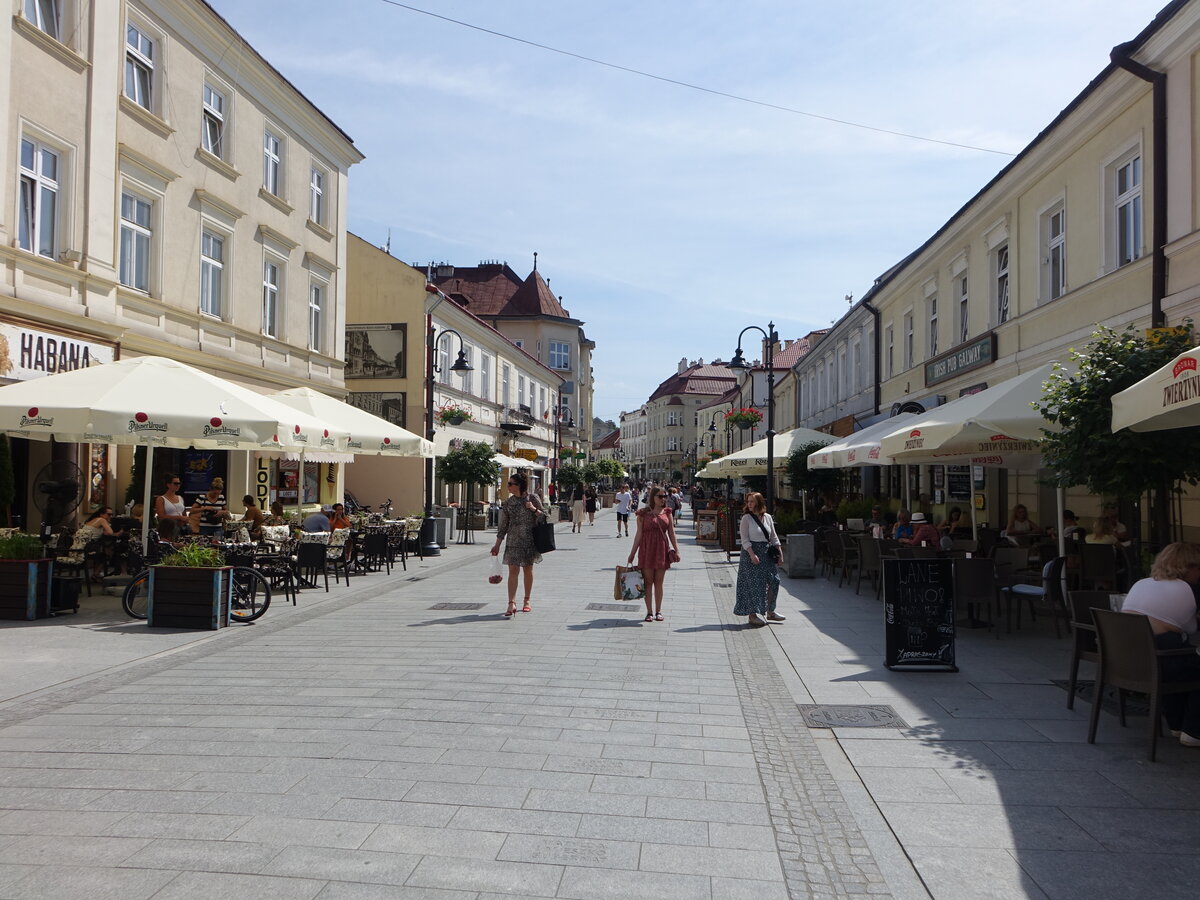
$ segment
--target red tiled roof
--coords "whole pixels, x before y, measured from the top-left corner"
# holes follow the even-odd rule
[[[435,275],[431,281],[450,297],[465,303],[474,315],[481,316],[498,315],[522,285],[522,279],[505,263],[490,263],[475,267],[455,267],[453,275],[439,277]]]
[[[511,296],[499,315],[506,316],[552,316],[564,318],[570,318],[569,314],[550,290],[536,268]]]
[[[611,432],[593,444],[593,449],[597,450],[615,448],[619,446],[620,431],[619,429]]]
[[[690,367],[683,372],[673,375],[660,384],[648,399],[653,400],[666,396],[685,394],[711,395],[724,393],[735,380],[734,374],[723,365],[704,364]]]

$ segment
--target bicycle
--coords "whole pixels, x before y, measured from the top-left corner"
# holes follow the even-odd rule
[[[271,598],[270,584],[262,573],[252,567],[238,566],[231,569],[231,597],[229,614],[231,622],[248,623],[260,618],[269,607]],[[122,606],[126,614],[132,618],[143,620],[147,618],[148,592],[150,569],[146,568],[137,574],[126,588],[122,596]]]

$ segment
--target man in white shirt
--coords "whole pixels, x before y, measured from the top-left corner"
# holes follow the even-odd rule
[[[620,492],[615,495],[617,524],[617,535],[622,536],[622,526],[624,526],[624,536],[629,536],[629,520],[633,498],[629,484],[623,484]]]

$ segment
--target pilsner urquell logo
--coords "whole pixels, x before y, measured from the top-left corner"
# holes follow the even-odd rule
[[[29,409],[26,415],[21,416],[20,421],[21,428],[31,425],[46,426],[53,426],[54,417],[41,417],[39,408],[34,407]]]
[[[168,429],[168,424],[164,422],[155,422],[151,421],[148,415],[143,412],[139,412],[129,421],[128,430],[130,433],[153,432],[166,432]]]
[[[360,440],[356,440],[349,436],[346,443],[347,448],[352,449],[362,449],[363,445]]]
[[[240,428],[233,427],[224,425],[222,421],[219,417],[213,417],[204,427],[203,432],[205,436],[211,436],[226,435],[236,437],[240,436]]]
[[[302,432],[300,425],[295,425],[293,434],[294,432],[293,443],[299,443],[306,444],[309,442],[308,435]]]
[[[332,446],[336,443],[330,436],[327,428],[323,433],[320,443],[321,446]]]

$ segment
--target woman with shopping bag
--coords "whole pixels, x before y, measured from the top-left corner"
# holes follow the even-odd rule
[[[671,511],[666,505],[663,488],[655,486],[651,488],[647,500],[647,506],[637,512],[637,529],[628,559],[631,565],[636,555],[645,583],[646,622],[662,621],[663,588],[666,571],[672,563],[680,560]]]
[[[502,542],[506,540],[503,561],[508,567],[508,606],[504,616],[511,619],[516,613],[516,594],[519,570],[523,574],[524,590],[523,612],[532,612],[530,600],[534,578],[533,566],[543,559],[535,544],[533,533],[539,517],[544,514],[544,510],[536,495],[527,494],[527,476],[515,471],[510,477],[507,484],[509,495],[501,506],[496,542],[491,551],[492,556],[498,556]]]
[[[746,496],[743,515],[740,522],[740,541],[742,549],[738,571],[734,616],[748,616],[749,626],[761,626],[769,622],[783,622],[785,617],[776,613],[776,602],[780,584],[777,565],[781,557],[781,543],[776,533],[772,517],[766,510],[763,495],[752,491]]]

